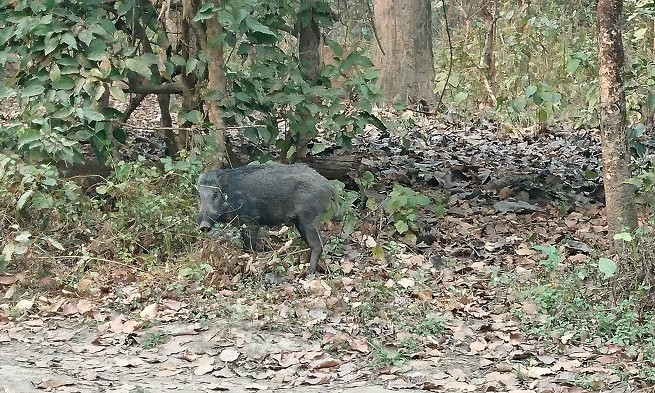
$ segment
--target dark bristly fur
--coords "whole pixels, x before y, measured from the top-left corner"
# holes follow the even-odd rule
[[[247,225],[243,235],[244,247],[251,248],[256,245],[259,226],[272,226],[282,224],[294,224],[311,250],[309,258],[309,273],[315,273],[323,247],[319,229],[320,216],[328,209],[335,198],[335,192],[329,181],[312,169],[302,164],[285,165],[281,164],[243,166],[239,168],[209,171],[201,175],[198,183],[199,201],[199,211],[198,222],[201,230],[208,231],[217,222],[230,222],[234,220]]]

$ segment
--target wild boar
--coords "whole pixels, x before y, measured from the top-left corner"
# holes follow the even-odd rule
[[[309,273],[315,273],[323,247],[319,229],[320,216],[328,210],[332,201],[336,202],[335,191],[329,181],[314,170],[302,164],[285,165],[281,164],[268,164],[264,165],[251,165],[233,169],[214,170],[202,174],[198,180],[199,207],[198,224],[202,231],[209,231],[216,222],[235,222],[246,225],[242,235],[245,249],[257,246],[259,226],[273,226],[282,224],[295,225],[303,239],[311,250],[308,260],[309,264]]]

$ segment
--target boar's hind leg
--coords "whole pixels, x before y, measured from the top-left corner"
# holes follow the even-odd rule
[[[300,218],[297,221],[297,227],[303,240],[307,243],[311,251],[309,259],[309,267],[308,272],[311,274],[316,272],[318,265],[318,261],[322,252],[323,246],[318,227],[318,216],[312,220],[308,220]]]

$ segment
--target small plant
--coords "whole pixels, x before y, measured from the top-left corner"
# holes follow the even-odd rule
[[[562,260],[559,249],[552,245],[546,246],[535,245],[533,248],[534,249],[541,252],[546,255],[545,259],[540,260],[540,265],[544,266],[547,270],[552,271],[556,270],[560,264]]]
[[[412,338],[407,338],[403,340],[402,340],[400,344],[402,348],[402,352],[408,354],[410,354],[418,352],[422,349],[422,346],[416,339]]]
[[[397,366],[403,364],[408,358],[404,351],[391,348],[384,345],[378,341],[374,341],[372,344],[373,349],[372,354],[374,356],[372,364],[375,368],[381,368],[387,366]]]
[[[180,269],[179,274],[181,276],[195,282],[201,282],[203,279],[214,271],[213,267],[209,264],[205,263],[201,263],[200,265],[182,268]]]
[[[416,192],[409,188],[399,185],[395,185],[385,205],[384,209],[386,213],[391,215],[394,225],[395,232],[402,235],[411,242],[416,242],[416,233],[418,230],[417,220],[418,218],[418,212],[421,206],[425,206],[430,204],[430,199],[426,196]]]
[[[141,342],[141,346],[145,349],[151,349],[159,346],[167,342],[169,338],[164,332],[157,330],[152,330],[154,331],[147,332],[144,336]]]
[[[441,317],[429,317],[417,323],[412,332],[421,336],[434,335],[438,335],[442,334],[445,328],[445,320]]]

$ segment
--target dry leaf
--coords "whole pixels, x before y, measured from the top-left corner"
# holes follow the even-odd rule
[[[220,353],[219,358],[221,361],[226,362],[230,362],[234,361],[238,358],[240,354],[238,351],[233,348],[226,348]]]
[[[157,316],[159,309],[158,304],[154,303],[147,306],[139,313],[140,317],[147,319],[153,319]]]
[[[34,302],[29,300],[23,299],[24,300],[20,300],[15,306],[16,309],[23,311],[28,310],[33,307]]]

